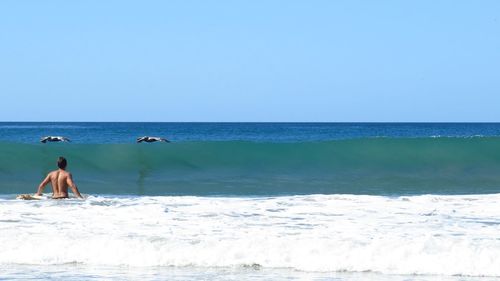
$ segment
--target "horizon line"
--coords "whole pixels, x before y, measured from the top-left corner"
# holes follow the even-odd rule
[[[346,124],[355,123],[380,124],[386,123],[398,124],[446,124],[496,124],[500,123],[500,121],[47,121],[0,121],[0,123],[229,123],[227,124],[234,123],[305,123],[303,124],[312,123]]]

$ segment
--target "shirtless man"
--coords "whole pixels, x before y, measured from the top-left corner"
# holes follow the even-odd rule
[[[67,160],[63,157],[59,157],[57,163],[59,169],[54,171],[50,172],[47,176],[41,183],[38,188],[36,195],[41,196],[44,188],[50,181],[53,191],[52,199],[59,199],[68,198],[68,185],[74,194],[79,198],[83,198],[79,192],[77,186],[73,181],[71,173],[67,172],[65,169],[67,165]]]

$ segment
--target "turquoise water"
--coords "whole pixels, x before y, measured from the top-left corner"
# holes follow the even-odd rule
[[[92,194],[141,195],[174,195],[261,196],[312,194],[359,194],[382,195],[435,194],[483,194],[500,192],[500,137],[478,137],[468,138],[444,137],[440,138],[372,138],[306,142],[291,142],[209,141],[144,144],[94,144],[60,143],[47,144],[3,143],[0,147],[0,194],[30,193],[46,173],[56,168],[55,161],[61,154],[69,160],[69,168],[84,192]]]

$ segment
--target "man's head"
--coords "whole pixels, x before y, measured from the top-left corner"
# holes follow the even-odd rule
[[[58,158],[57,165],[59,168],[64,170],[66,168],[67,164],[67,160],[63,157],[62,156]]]

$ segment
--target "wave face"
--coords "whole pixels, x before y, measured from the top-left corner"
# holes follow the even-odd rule
[[[26,144],[4,143],[0,144],[0,194],[11,194],[33,191],[46,173],[55,168],[55,162],[58,156],[65,156],[68,160],[68,168],[74,175],[76,181],[83,193],[100,194],[167,195],[279,195],[308,194],[357,194],[390,195],[434,193],[445,194],[500,193],[500,138],[381,138],[293,143],[262,143],[233,141],[221,142],[188,142],[165,144]]]
[[[498,235],[500,228],[500,194],[490,195],[428,195],[393,197],[358,195],[316,195],[236,198],[232,197],[157,196],[119,197],[92,196],[84,200],[56,200],[28,201],[0,199],[1,244],[0,265],[16,264],[43,265],[72,263],[93,266],[131,266],[142,267],[157,266],[218,268],[223,267],[286,268],[309,272],[377,272],[387,274],[422,274],[482,276],[500,276],[500,242]]]

